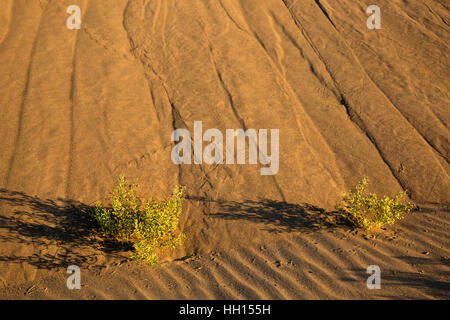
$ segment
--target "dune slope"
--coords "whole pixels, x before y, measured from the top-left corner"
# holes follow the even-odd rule
[[[100,266],[122,260],[122,254],[95,246],[97,241],[77,218],[96,200],[106,200],[120,174],[140,180],[142,195],[159,199],[167,197],[176,183],[187,186],[188,196],[180,227],[188,236],[185,245],[166,257],[167,262],[193,254],[207,254],[212,251],[245,250],[228,266],[237,270],[216,270],[218,276],[239,271],[260,244],[287,241],[301,253],[308,252],[299,244],[309,231],[321,230],[334,238],[327,227],[331,222],[322,216],[331,210],[343,191],[353,187],[365,173],[371,180],[371,191],[391,196],[408,189],[412,200],[439,213],[441,229],[434,234],[419,234],[419,241],[430,241],[445,261],[448,232],[447,208],[450,202],[449,125],[450,52],[448,47],[450,12],[446,1],[432,0],[419,1],[383,0],[376,1],[382,9],[382,30],[369,30],[366,25],[368,1],[320,0],[267,0],[169,1],[117,0],[105,7],[104,2],[87,0],[49,1],[3,0],[0,5],[0,183],[2,282],[4,287],[41,279],[72,261]],[[202,121],[203,129],[279,129],[279,172],[275,175],[260,175],[260,165],[205,164],[176,166],[171,159],[173,130],[182,128],[194,133],[194,121]],[[271,292],[255,292],[250,288],[232,297],[294,297],[295,285],[303,281],[296,275],[285,281],[294,288]],[[81,30],[68,30],[66,8],[74,3],[82,9]],[[329,255],[317,253],[321,270],[330,276]],[[206,290],[199,297],[218,297],[223,295]],[[383,247],[383,255],[396,255],[393,247]],[[328,253],[326,239],[316,245]],[[354,262],[351,256],[338,261],[343,265]],[[311,298],[327,296],[326,292],[302,296]],[[272,250],[279,255],[285,243]],[[145,297],[168,297],[161,293]],[[331,290],[329,296],[337,297],[338,293]],[[419,232],[411,229],[408,236]]]

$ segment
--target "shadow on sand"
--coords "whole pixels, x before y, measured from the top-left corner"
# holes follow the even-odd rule
[[[217,208],[212,216],[216,218],[231,220],[246,220],[264,225],[265,229],[271,232],[293,232],[308,233],[326,229],[346,228],[350,229],[350,225],[336,212],[330,212],[318,207],[308,204],[294,204],[276,200],[264,199],[259,201],[247,200],[242,202],[219,200],[213,200],[200,197],[191,197],[187,198],[192,201],[199,201],[211,205],[217,205]]]
[[[68,266],[72,264],[85,267],[102,266],[101,258],[107,254],[115,258],[126,259],[125,252],[131,249],[129,245],[106,240],[99,236],[95,228],[95,224],[90,215],[91,206],[71,200],[61,199],[55,200],[33,197],[21,192],[0,189],[0,241],[11,244],[1,250],[0,261],[12,263],[27,263],[35,266],[40,269],[51,269]],[[253,201],[249,200],[242,202],[217,200],[195,197],[188,197],[188,201],[194,202],[199,201],[208,206],[217,205],[218,209],[211,216],[215,218],[231,220],[245,219],[253,222],[262,224],[265,229],[273,233],[286,232],[294,232],[307,233],[325,229],[344,228],[351,228],[336,212],[328,212],[323,209],[307,204],[301,205],[272,200]],[[16,250],[21,244],[26,245],[21,255],[12,254],[8,252],[21,252]]]
[[[59,199],[55,201],[49,199],[45,200],[30,196],[25,193],[0,189],[0,240],[4,244],[11,241],[14,246],[27,245],[31,247],[24,249],[25,254],[19,256],[15,255],[6,255],[3,248],[0,261],[14,263],[28,263],[40,269],[52,269],[60,267],[66,267],[72,264],[80,266],[94,266],[100,256],[107,254],[117,255],[127,249],[122,245],[112,241],[106,241],[100,237],[95,229],[95,224],[90,215],[90,211],[92,207],[72,200]],[[52,246],[56,252],[48,253]],[[13,210],[4,210],[8,206]],[[27,255],[30,250],[32,254]]]
[[[436,299],[449,299],[450,295],[450,281],[443,281],[433,274],[422,274],[418,272],[409,272],[393,270],[381,270],[381,290],[373,290],[373,293],[384,299],[399,299],[399,295],[387,295],[383,294],[383,288],[414,289],[420,291],[423,295],[428,295]],[[354,274],[359,275],[359,280],[346,277],[339,278],[343,281],[354,283],[355,287],[365,285],[369,276],[364,269],[349,269],[348,272]],[[438,260],[432,260],[428,259],[426,262],[422,262],[422,265],[427,264],[442,264],[442,261]],[[401,299],[417,299],[417,296],[408,296],[403,293]],[[411,257],[404,256],[397,258],[410,262]],[[448,280],[448,273],[445,274]]]

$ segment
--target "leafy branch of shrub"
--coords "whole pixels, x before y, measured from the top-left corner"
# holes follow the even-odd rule
[[[403,214],[410,212],[415,206],[406,200],[406,192],[401,192],[393,198],[386,196],[380,198],[377,194],[369,193],[366,197],[366,187],[368,186],[369,180],[365,175],[353,191],[345,192],[342,195],[342,200],[335,207],[341,215],[355,226],[368,230],[375,228],[379,228],[385,225],[392,225],[395,221],[403,218]]]
[[[152,265],[158,263],[157,253],[160,249],[167,248],[174,248],[183,242],[185,235],[181,233],[177,234],[176,230],[179,222],[179,217],[182,211],[182,202],[185,198],[185,187],[176,186],[169,200],[159,202],[152,199],[148,200],[142,200],[136,193],[138,186],[137,180],[134,184],[128,184],[125,176],[120,176],[117,186],[111,194],[111,207],[107,208],[99,201],[91,212],[98,225],[100,230],[104,236],[116,239],[121,242],[133,243],[134,251],[132,255],[132,259],[141,261],[145,261]]]

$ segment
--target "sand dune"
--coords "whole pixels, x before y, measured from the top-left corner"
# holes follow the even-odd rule
[[[374,1],[314,0],[219,0],[215,1],[117,0],[107,6],[102,1],[47,1],[3,0],[0,4],[0,194],[1,229],[0,297],[7,298],[247,298],[441,298],[449,296],[448,207],[450,202],[449,123],[450,54],[448,49],[450,12],[447,2],[440,0],[408,1],[376,0],[382,11],[382,30],[368,30],[366,9]],[[162,264],[153,269],[126,261],[128,252],[110,247],[91,233],[84,214],[93,201],[105,200],[120,174],[140,180],[142,195],[159,199],[167,197],[175,184],[186,185],[189,194],[180,226],[187,235],[186,244],[164,257]],[[260,165],[206,164],[177,166],[171,161],[172,133],[176,128],[194,132],[194,121],[202,121],[204,129],[279,129],[279,172],[275,175],[260,175]],[[393,228],[375,235],[351,232],[331,211],[341,192],[354,186],[365,173],[371,180],[371,191],[390,196],[407,189],[412,200],[422,208]],[[65,268],[72,263],[85,267],[88,286],[76,294],[65,288]],[[386,273],[383,291],[372,292],[365,287],[366,267],[377,263]],[[83,10],[81,30],[68,30],[66,7],[75,4]]]
[[[279,233],[272,233],[257,245],[224,250],[214,249],[207,253],[191,255],[175,261],[167,260],[152,268],[128,261],[116,253],[110,253],[106,261],[104,251],[96,248],[93,244],[81,246],[64,256],[64,244],[60,244],[61,254],[52,255],[51,248],[41,254],[22,258],[10,257],[7,262],[15,268],[21,268],[21,272],[14,271],[8,274],[9,285],[0,289],[0,298],[5,299],[194,299],[397,299],[448,299],[450,289],[448,255],[448,209],[440,212],[430,208],[422,208],[423,212],[414,214],[394,228],[375,234],[356,233],[349,228],[341,226],[306,232],[299,228]],[[65,268],[68,260],[77,263],[82,269],[82,290],[69,291],[65,286],[66,279]],[[370,265],[378,265],[382,271],[382,290],[368,290],[366,286],[366,268]],[[9,279],[22,272],[29,274],[28,279],[14,282]],[[30,275],[31,265],[41,270],[39,276]],[[266,227],[277,228],[279,223],[264,223]]]

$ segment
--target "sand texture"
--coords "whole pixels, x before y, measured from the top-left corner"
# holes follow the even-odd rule
[[[109,1],[91,0],[0,0],[0,298],[5,299],[218,299],[373,299],[450,299],[450,163],[450,6],[446,0],[355,0],[119,0]],[[142,196],[165,199],[176,185],[186,186],[188,195],[179,227],[188,236],[182,247],[162,255],[161,263],[155,268],[127,260],[130,252],[98,237],[86,216],[90,206],[97,200],[106,200],[120,175],[139,179]],[[274,175],[260,175],[260,165],[215,164],[175,165],[171,159],[173,130],[183,128],[194,133],[194,121],[202,121],[204,129],[279,129],[279,172]],[[365,175],[370,178],[370,191],[391,196],[405,189],[418,208],[395,226],[373,232],[355,231],[332,211],[342,192],[351,188]],[[66,268],[74,263],[82,269],[83,289],[72,291],[66,288]],[[366,8],[375,2],[382,10],[382,29],[368,30]],[[379,265],[382,271],[382,290],[369,290],[366,286],[368,265]],[[80,30],[68,30],[66,7],[76,4],[83,10]]]

